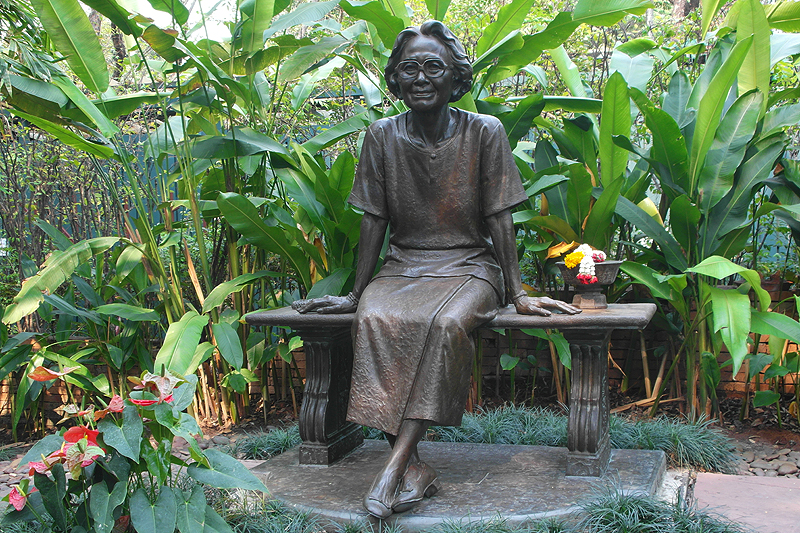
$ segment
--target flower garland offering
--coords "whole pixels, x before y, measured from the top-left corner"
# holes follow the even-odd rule
[[[593,249],[587,244],[582,244],[571,253],[565,256],[565,263],[567,267],[571,269],[578,266],[580,272],[576,277],[582,284],[590,284],[597,283],[598,279],[595,272],[595,263],[606,261],[606,254],[602,251]]]

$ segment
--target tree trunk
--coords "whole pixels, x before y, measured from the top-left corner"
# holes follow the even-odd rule
[[[102,23],[102,19],[100,13],[93,9],[90,11],[89,18],[90,22],[96,34],[100,34]]]
[[[127,49],[125,43],[124,36],[117,26],[112,23],[111,27],[112,29],[111,37],[115,53],[115,62],[112,77],[117,80],[121,77],[123,62],[127,56]]]
[[[673,8],[672,15],[673,21],[681,21],[691,12],[699,7],[699,0],[672,0]]]

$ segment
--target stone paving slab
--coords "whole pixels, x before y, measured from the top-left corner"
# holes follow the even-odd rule
[[[613,450],[607,475],[600,479],[565,476],[567,449],[553,447],[423,442],[419,444],[420,455],[439,472],[442,489],[435,497],[426,500],[409,512],[393,515],[386,522],[401,525],[406,532],[411,533],[429,528],[445,521],[463,519],[469,521],[489,520],[501,516],[510,524],[517,524],[532,520],[569,514],[575,510],[577,502],[590,498],[599,485],[617,482],[624,492],[654,494],[661,482],[665,469],[665,457],[662,451],[632,450]],[[375,475],[381,467],[390,448],[385,441],[366,441],[364,445],[332,466],[299,466],[297,449],[292,449],[253,468],[252,472],[263,480],[273,496],[294,509],[313,512],[320,518],[342,523],[373,521],[363,509],[361,502]]]
[[[760,533],[800,533],[800,479],[776,477],[772,478],[704,473],[699,473],[694,487],[694,499],[699,509],[706,508],[729,519],[747,526]]]

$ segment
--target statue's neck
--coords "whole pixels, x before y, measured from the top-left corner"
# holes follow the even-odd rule
[[[451,116],[449,105],[446,105],[441,108],[428,112],[420,112],[412,110],[409,114],[408,131],[409,136],[425,145],[427,147],[432,147],[453,135],[455,127],[455,122]]]

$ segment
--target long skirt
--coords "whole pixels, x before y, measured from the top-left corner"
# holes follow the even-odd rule
[[[496,316],[498,305],[497,293],[487,281],[470,276],[455,277],[385,277],[374,279],[362,294],[353,328],[354,362],[348,420],[397,435],[403,419],[422,419],[431,421],[436,425],[460,425],[469,391],[469,382],[474,356],[473,331]]]

